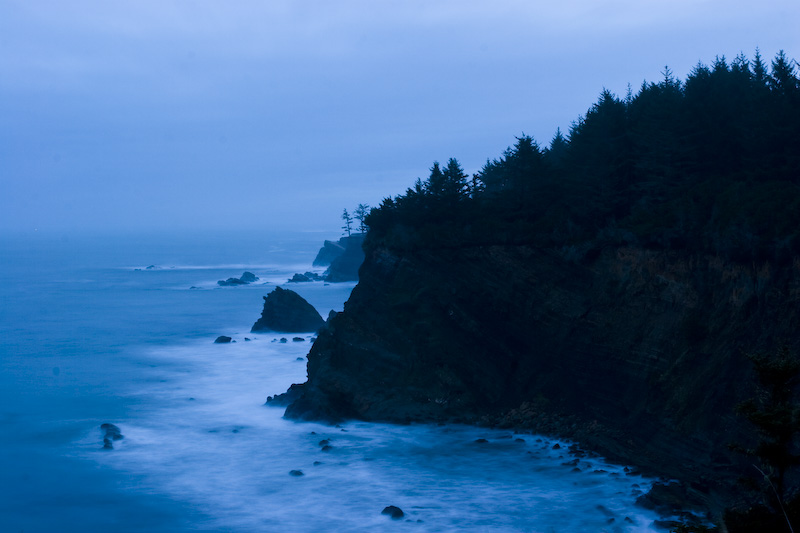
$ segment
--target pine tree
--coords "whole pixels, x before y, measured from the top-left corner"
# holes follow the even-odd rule
[[[448,203],[453,204],[463,199],[467,193],[468,188],[468,184],[467,180],[468,176],[464,171],[459,162],[454,158],[450,158],[447,165],[442,173],[443,182],[442,193],[443,199]]]
[[[798,89],[798,81],[794,73],[795,67],[787,57],[784,51],[781,49],[772,62],[772,70],[768,82],[770,87],[774,92],[788,96],[793,95]]]
[[[768,82],[768,77],[767,66],[765,64],[758,48],[756,48],[755,56],[752,62],[753,81],[759,86],[766,87]]]
[[[369,205],[365,204],[359,204],[355,210],[353,217],[354,219],[359,221],[359,232],[364,233],[367,231],[367,226],[365,222],[366,218],[369,213],[370,209]]]
[[[353,219],[345,208],[341,217],[345,223],[342,227],[343,233],[346,233],[347,237],[351,236],[352,230],[352,225]]]
[[[430,175],[425,184],[425,189],[428,194],[434,197],[441,197],[443,194],[445,185],[444,184],[445,178],[438,161],[435,161],[430,170]]]

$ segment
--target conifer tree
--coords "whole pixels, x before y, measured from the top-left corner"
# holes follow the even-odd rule
[[[364,233],[368,230],[365,221],[370,209],[369,205],[365,204],[359,204],[355,210],[353,217],[354,219],[359,221],[359,232]]]
[[[443,195],[445,178],[438,161],[434,161],[433,165],[430,170],[430,174],[425,184],[425,189],[428,194],[434,197],[440,197]]]
[[[341,217],[344,222],[345,222],[342,228],[344,234],[345,232],[348,237],[351,236],[352,230],[352,225],[353,219],[345,208]]]
[[[467,180],[468,176],[464,171],[459,162],[454,158],[450,158],[447,165],[442,173],[443,183],[441,194],[444,200],[450,204],[458,202],[466,195],[468,187]]]
[[[772,69],[768,82],[772,91],[787,96],[793,96],[798,90],[798,80],[794,74],[795,67],[787,57],[784,51],[781,49],[772,62]]]
[[[752,67],[753,79],[756,84],[763,87],[767,85],[768,75],[766,63],[765,64],[758,48],[756,48],[755,56],[752,62]]]

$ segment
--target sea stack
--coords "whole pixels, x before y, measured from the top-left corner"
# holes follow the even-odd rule
[[[298,294],[293,291],[276,287],[269,295],[264,297],[264,305],[261,316],[251,329],[252,332],[260,332],[269,331],[285,333],[308,332],[314,332],[320,329],[325,323],[316,309]]]

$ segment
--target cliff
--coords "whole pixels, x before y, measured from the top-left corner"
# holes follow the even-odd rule
[[[535,430],[570,437],[609,456],[682,481],[709,506],[730,506],[744,491],[733,480],[754,470],[753,461],[766,469],[768,482],[782,486],[784,467],[798,463],[796,402],[797,376],[772,387],[780,407],[754,418],[768,438],[759,444],[752,462],[729,452],[731,442],[756,449],[756,430],[734,411],[740,401],[756,396],[754,371],[746,353],[800,348],[800,232],[800,101],[800,83],[786,55],[779,53],[768,77],[760,58],[751,65],[741,55],[731,66],[720,57],[711,68],[700,65],[682,82],[667,74],[660,83],[643,84],[639,92],[622,100],[606,90],[564,137],[558,130],[547,148],[525,135],[471,177],[454,157],[442,165],[435,161],[426,180],[419,179],[401,195],[386,198],[364,218],[369,230],[359,282],[343,312],[330,318],[309,354],[307,384],[293,387],[287,416],[297,418],[467,422]],[[779,505],[762,497],[766,512],[782,522]],[[757,531],[775,530],[762,520]],[[793,478],[787,497],[800,486]],[[752,485],[770,489],[762,478]]]
[[[577,438],[581,444],[663,475],[684,479],[705,492],[740,475],[740,459],[727,450],[728,443],[746,441],[752,431],[733,411],[738,402],[753,395],[751,366],[743,352],[773,348],[778,340],[796,348],[800,342],[800,261],[779,267],[769,262],[742,264],[714,257],[615,245],[602,248],[551,248],[528,245],[463,246],[446,249],[395,249],[368,240],[360,279],[342,313],[330,318],[309,354],[307,383],[285,414],[291,418],[336,420],[342,418],[403,422],[426,421],[456,421],[532,429]]]
[[[362,248],[365,237],[363,233],[353,234],[353,235],[341,238],[338,242],[340,249],[340,253],[331,259],[330,265],[322,277],[329,282],[335,282],[358,281],[359,277],[359,269],[364,259],[364,252]],[[327,250],[332,249],[327,244],[331,242],[326,240],[325,244],[318,254],[318,258]],[[318,264],[316,258],[314,264]]]

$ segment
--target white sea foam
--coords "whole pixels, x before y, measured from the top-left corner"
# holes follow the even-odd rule
[[[379,513],[388,504],[401,507],[416,531],[495,530],[524,531],[652,531],[653,516],[633,506],[636,495],[651,483],[599,458],[581,459],[575,472],[564,441],[556,451],[552,439],[465,426],[395,425],[353,422],[337,427],[283,420],[281,408],[263,406],[266,396],[284,391],[290,383],[304,381],[308,340],[279,342],[280,335],[257,335],[255,340],[244,341],[245,334],[234,334],[239,342],[221,345],[204,342],[154,349],[145,358],[155,365],[147,382],[131,393],[137,404],[149,406],[119,425],[125,437],[110,454],[100,450],[96,429],[86,434],[81,442],[82,454],[110,467],[145,476],[137,490],[157,491],[188,502],[211,518],[202,526],[213,530],[254,531],[386,530],[404,527]],[[322,452],[322,440],[330,441],[331,450]],[[302,470],[303,476],[290,476],[291,470]]]

